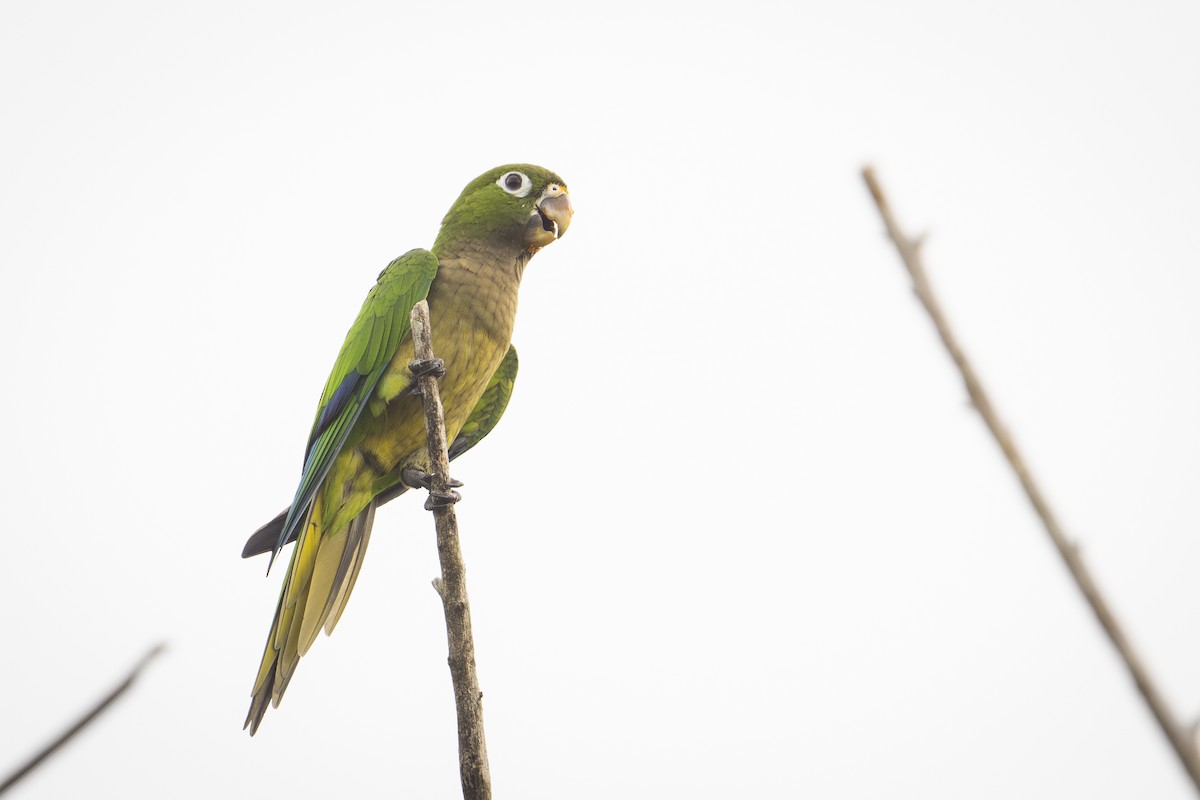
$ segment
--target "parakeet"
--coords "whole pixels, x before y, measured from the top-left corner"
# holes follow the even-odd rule
[[[409,362],[414,359],[408,321],[412,307],[423,298],[429,303],[434,354],[445,363],[440,385],[451,458],[462,454],[486,435],[498,421],[510,396],[518,362],[510,343],[522,273],[533,254],[565,233],[574,214],[566,185],[556,174],[535,165],[517,164],[494,168],[468,184],[446,215],[431,250],[414,249],[396,259],[380,273],[344,343],[323,391],[307,446],[301,479],[290,507],[250,537],[242,556],[271,551],[272,561],[287,542],[295,541],[244,725],[256,733],[269,703],[277,706],[299,662],[323,627],[330,634],[343,611],[364,558],[376,508],[412,487],[428,487],[429,459],[421,400]],[[453,502],[454,496],[430,497],[431,502]]]

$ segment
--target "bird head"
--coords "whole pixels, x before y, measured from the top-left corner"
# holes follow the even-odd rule
[[[472,240],[513,250],[515,255],[529,256],[564,235],[571,222],[573,211],[565,182],[553,172],[538,166],[527,164],[511,164],[492,169],[477,178],[466,186],[445,217],[434,248],[436,254],[454,242]]]

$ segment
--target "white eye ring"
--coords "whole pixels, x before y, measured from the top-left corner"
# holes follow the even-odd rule
[[[528,176],[522,173],[513,171],[502,175],[496,182],[504,191],[516,197],[522,198],[528,195],[532,188],[532,181]]]

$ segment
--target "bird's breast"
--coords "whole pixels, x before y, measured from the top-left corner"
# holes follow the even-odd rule
[[[508,350],[515,318],[519,277],[516,270],[479,259],[442,258],[428,298],[434,355],[445,362],[446,374],[439,383],[448,441],[455,439]],[[393,358],[375,396],[383,407],[359,446],[365,461],[389,471],[399,466],[415,465],[427,469],[428,455],[425,446],[425,429],[420,397],[409,392],[412,377],[407,365],[413,357],[410,340],[406,340]]]

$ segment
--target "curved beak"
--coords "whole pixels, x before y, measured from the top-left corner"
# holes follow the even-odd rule
[[[526,243],[534,251],[562,237],[569,226],[573,215],[573,210],[567,189],[557,184],[551,184],[543,193],[536,204],[525,229]]]
[[[553,233],[554,238],[561,238],[569,227],[573,214],[573,210],[568,193],[564,190],[562,194],[543,199],[537,206],[538,213],[542,220],[543,230]]]

